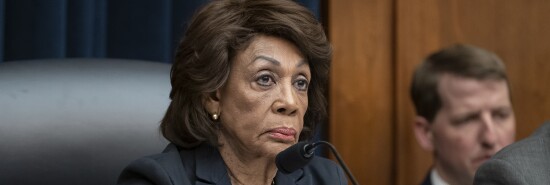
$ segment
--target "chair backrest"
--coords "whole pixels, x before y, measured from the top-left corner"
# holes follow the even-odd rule
[[[51,59],[49,60],[17,61],[0,63],[0,184],[5,185],[50,184],[93,185],[100,184],[115,184],[119,174],[125,166],[138,157],[161,152],[167,143],[158,130],[159,123],[169,103],[170,81],[170,64],[154,62],[107,59]]]

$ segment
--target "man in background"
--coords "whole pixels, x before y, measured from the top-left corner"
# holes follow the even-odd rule
[[[413,129],[418,142],[422,148],[433,153],[433,165],[422,185],[471,185],[477,168],[502,148],[514,142],[515,134],[515,119],[510,96],[508,81],[504,65],[496,55],[480,48],[468,45],[459,44],[445,48],[432,54],[415,70],[411,86],[411,95],[416,111]]]

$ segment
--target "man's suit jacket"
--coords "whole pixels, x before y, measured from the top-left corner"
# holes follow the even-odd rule
[[[125,168],[118,179],[118,184],[125,185],[192,185],[216,184],[231,185],[230,180],[227,173],[225,164],[217,148],[207,144],[203,144],[193,149],[183,149],[171,144],[166,147],[163,153],[138,159]],[[330,160],[319,157],[314,157],[307,166],[288,175],[278,172],[275,179],[275,184],[286,185],[336,185],[347,184],[347,180],[341,168]]]
[[[550,184],[550,122],[547,122],[535,132],[532,136],[508,146],[503,149],[486,162],[477,170],[474,181],[475,185],[509,184],[512,185],[527,185]]]
[[[431,170],[430,170],[421,184],[422,185],[432,185],[431,178]]]

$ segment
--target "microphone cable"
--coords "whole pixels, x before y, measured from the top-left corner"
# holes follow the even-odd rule
[[[313,149],[317,146],[323,144],[329,146],[330,149],[338,161],[348,177],[351,181],[353,185],[358,185],[358,183],[357,181],[351,173],[351,172],[348,168],[334,146],[330,143],[325,141],[319,141],[311,144],[311,148]]]

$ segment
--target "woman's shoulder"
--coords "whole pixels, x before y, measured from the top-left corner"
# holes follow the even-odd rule
[[[342,169],[338,164],[331,160],[321,157],[313,157],[310,163],[303,168],[305,174],[309,174],[316,183],[314,184],[347,184],[347,179]]]
[[[132,162],[126,167],[124,169],[119,177],[117,184],[150,184],[163,185],[182,184],[186,184],[185,181],[189,178],[184,177],[185,171],[178,148],[173,144],[169,144],[162,153],[143,157]],[[174,181],[181,181],[183,178],[183,182],[178,183]]]
[[[174,144],[169,144],[163,151],[162,153],[152,155],[143,157],[136,160],[131,163],[128,167],[153,167],[168,168],[177,169],[178,166],[182,166],[181,164],[181,160],[178,149]]]
[[[307,169],[314,169],[333,170],[337,170],[342,168],[335,162],[326,158],[318,156],[315,157],[313,157],[309,163],[304,167]]]

